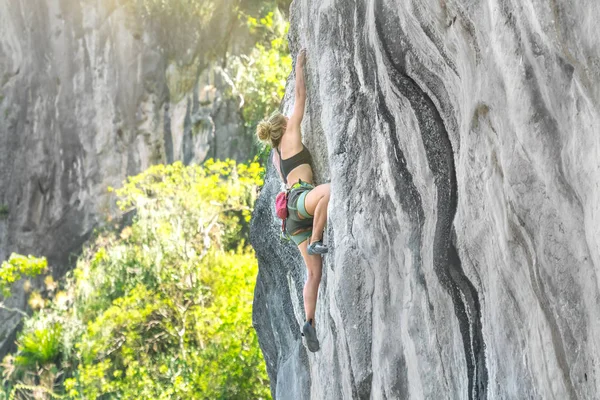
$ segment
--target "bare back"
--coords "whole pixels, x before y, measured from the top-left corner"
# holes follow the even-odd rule
[[[279,149],[281,156],[284,160],[292,157],[302,151],[303,145],[301,140],[300,127],[288,124],[287,129],[281,139]],[[301,180],[308,183],[313,183],[313,172],[311,166],[308,164],[301,164],[288,173],[287,178],[287,183],[288,187]],[[283,178],[282,172],[280,169],[280,161],[277,153],[274,151],[274,164],[282,177]]]

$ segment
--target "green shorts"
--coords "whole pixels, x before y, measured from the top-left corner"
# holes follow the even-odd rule
[[[307,211],[305,207],[305,200],[307,195],[314,187],[314,186],[305,182],[300,181],[293,185],[289,193],[287,206],[288,208],[288,217],[286,221],[286,232],[295,244],[299,245],[306,240],[312,235],[313,217]]]

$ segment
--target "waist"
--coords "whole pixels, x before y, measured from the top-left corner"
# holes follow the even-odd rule
[[[307,183],[312,182],[313,178],[313,174],[310,165],[304,165],[297,168],[289,173],[288,173],[285,179],[287,187],[291,188],[290,184],[292,185],[300,181]]]
[[[313,189],[314,187],[315,186],[311,183],[303,181],[300,178],[300,180],[292,185],[289,189],[292,190],[300,188],[306,188]]]

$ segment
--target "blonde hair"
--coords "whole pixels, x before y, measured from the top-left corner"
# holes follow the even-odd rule
[[[269,117],[265,119],[258,124],[256,133],[259,140],[266,143],[271,145],[273,147],[278,147],[285,130],[287,123],[286,117],[278,111],[274,113]]]

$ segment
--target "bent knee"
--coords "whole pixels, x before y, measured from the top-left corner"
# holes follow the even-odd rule
[[[317,202],[319,202],[323,201],[328,202],[330,198],[330,192],[328,191],[323,193],[317,198]]]

